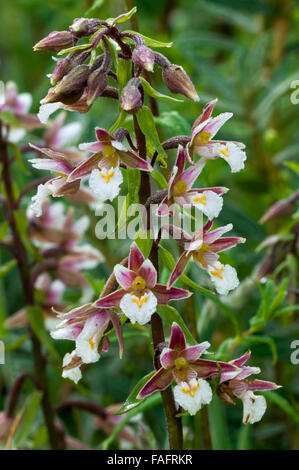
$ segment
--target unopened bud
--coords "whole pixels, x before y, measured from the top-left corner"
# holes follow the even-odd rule
[[[47,96],[42,100],[41,99],[41,104],[53,103],[60,101],[66,104],[71,104],[78,100],[82,94],[87,83],[90,72],[89,66],[83,64],[78,66],[73,69],[66,75],[62,79],[55,87],[50,89]]]
[[[80,18],[76,18],[73,22],[69,29],[73,34],[75,36],[78,38],[85,37],[95,33],[98,29],[100,25],[100,21],[96,19]]]
[[[187,74],[182,67],[177,65],[172,64],[164,68],[162,75],[164,82],[168,88],[171,92],[177,94],[179,93],[194,101],[199,101],[199,97],[191,80]]]
[[[37,43],[34,47],[34,51],[42,51],[42,50],[58,52],[64,49],[72,46],[76,44],[76,39],[71,32],[67,31],[54,31]]]
[[[261,223],[267,222],[269,220],[274,218],[287,216],[291,214],[295,207],[295,203],[299,198],[299,191],[296,191],[293,195],[286,199],[281,199],[283,200],[278,201],[269,208],[269,209],[263,216],[260,220]]]
[[[90,53],[89,51],[85,51],[81,52],[79,51],[75,51],[67,56],[65,59],[61,59],[57,61],[55,68],[51,76],[51,85],[55,85],[73,68],[84,63],[87,58],[89,57]]]
[[[132,55],[132,60],[135,65],[150,72],[153,72],[155,61],[155,56],[152,50],[149,48],[143,45],[136,47]]]
[[[89,106],[102,94],[108,83],[107,74],[100,69],[98,69],[93,72],[89,77],[87,85],[88,86],[87,101],[87,105]]]
[[[122,109],[129,113],[135,113],[138,109],[142,107],[144,98],[144,94],[141,82],[138,78],[132,78],[127,84],[122,91],[121,96],[120,103]]]

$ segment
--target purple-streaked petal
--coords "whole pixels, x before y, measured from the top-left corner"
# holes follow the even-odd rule
[[[240,243],[244,243],[247,239],[240,237],[227,237],[225,238],[221,238],[217,240],[211,244],[210,245],[211,250],[215,252],[220,252],[231,248],[235,246]]]
[[[121,159],[124,164],[131,168],[146,171],[152,171],[152,168],[150,164],[145,160],[140,157],[136,154],[128,150],[126,152],[122,151],[118,151],[119,158]]]
[[[159,284],[155,284],[157,285],[152,289],[153,294],[156,296],[159,305],[166,305],[169,301],[174,300],[178,300],[187,298],[191,296],[193,294],[189,291],[184,289],[173,287],[167,289],[166,285]]]
[[[174,350],[181,351],[186,349],[186,342],[184,334],[181,328],[178,324],[174,322],[172,325],[171,331],[171,335],[170,339],[169,348]]]
[[[79,149],[83,151],[87,151],[93,153],[97,153],[102,152],[105,147],[105,145],[97,141],[96,142],[82,143],[79,145]]]
[[[170,199],[172,194],[174,183],[177,179],[180,179],[177,177],[178,173],[178,168],[175,164],[172,168],[169,178],[168,183],[168,198]]]
[[[180,179],[180,181],[184,181],[185,182],[187,186],[187,190],[191,188],[194,182],[198,177],[203,169],[204,163],[203,161],[200,161],[195,164],[191,166],[185,171],[181,174]]]
[[[145,259],[141,251],[138,246],[134,241],[131,245],[128,263],[129,270],[130,269],[134,271],[137,272],[140,267],[145,260]]]
[[[213,224],[213,220],[208,220],[204,226],[203,229],[203,233],[204,235],[209,231]]]
[[[47,170],[53,172],[62,174],[66,176],[73,170],[63,161],[51,159],[41,158],[35,158],[37,159],[32,159],[28,160],[32,165],[34,168],[42,170]]]
[[[210,347],[210,343],[206,341],[196,345],[186,348],[183,352],[182,350],[181,356],[185,358],[188,362],[192,362],[198,360],[204,351]]]
[[[261,372],[260,368],[256,367],[245,366],[241,366],[241,370],[237,377],[237,380],[241,380],[246,378],[253,374],[258,374]]]
[[[256,379],[255,380],[248,382],[248,389],[254,392],[255,391],[265,391],[274,390],[280,388],[281,388],[281,386],[269,381],[265,381]]]
[[[186,253],[187,252],[183,252],[180,257],[175,266],[167,283],[167,287],[169,287],[174,284],[177,279],[183,274],[190,259],[191,255]]]
[[[158,216],[162,217],[168,215],[169,213],[169,208],[168,204],[169,200],[167,195],[162,201],[158,207],[156,212]]]
[[[134,281],[136,277],[136,273],[135,272],[120,264],[116,264],[114,268],[114,272],[116,279],[119,284],[123,289],[128,290],[131,288]]]
[[[242,366],[247,362],[251,355],[251,351],[249,349],[245,354],[238,358],[231,361],[230,362],[238,367],[240,367]]]
[[[212,113],[217,102],[218,101],[217,98],[207,104],[204,108],[201,115],[197,118],[192,127],[192,133],[197,126],[211,117]]]
[[[96,153],[89,158],[78,165],[70,174],[68,178],[69,181],[73,181],[77,179],[79,179],[85,176],[90,174],[93,169],[97,168],[100,161],[102,157],[102,153]]]
[[[162,235],[164,231],[165,232],[171,235],[175,240],[179,240],[185,242],[191,241],[192,239],[191,235],[190,235],[182,229],[181,228],[171,224],[163,224],[161,227],[161,233]]]
[[[172,383],[173,377],[172,372],[173,371],[162,368],[155,373],[143,387],[139,393],[137,397],[137,398],[142,399],[150,395],[155,392],[164,390],[165,389]]]
[[[217,228],[211,232],[205,234],[204,237],[204,243],[209,244],[209,245],[213,243],[217,240],[225,233],[231,230],[232,230],[233,226],[231,223],[225,226]]]
[[[99,142],[110,142],[113,138],[113,137],[106,129],[100,128],[97,127],[95,130],[96,137]]]
[[[179,145],[176,160],[175,165],[177,168],[177,175],[180,175],[184,169],[186,159],[186,155],[183,147],[181,146],[183,145]]]
[[[233,379],[235,377],[240,373],[240,369],[233,365],[232,364],[219,361],[208,360],[204,359],[199,359],[192,363],[192,367],[197,371],[199,378],[206,378],[212,375],[219,375],[219,369],[217,363],[221,368],[221,382]]]
[[[210,138],[212,139],[213,137],[224,124],[226,121],[230,119],[233,115],[233,113],[227,112],[220,114],[214,118],[205,126],[204,131],[209,133],[211,134]]]
[[[168,348],[164,348],[160,356],[160,361],[163,368],[167,369],[173,367],[176,360],[179,354],[180,353],[176,350]]]
[[[142,277],[146,283],[146,287],[151,289],[152,288],[156,285],[157,279],[157,272],[151,261],[147,258],[142,264],[138,271],[138,276]]]
[[[115,291],[108,295],[98,299],[94,304],[95,307],[100,308],[119,308],[119,303],[122,298],[126,293],[127,292],[123,289],[118,289],[120,290]]]
[[[219,195],[226,194],[229,190],[228,188],[224,187],[207,187],[205,188],[197,188],[199,189],[194,188],[188,191],[188,194],[191,194],[201,193],[205,191],[212,191]]]

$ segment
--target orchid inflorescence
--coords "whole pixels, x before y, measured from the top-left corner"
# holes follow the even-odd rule
[[[136,32],[121,32],[117,24],[126,20],[135,12],[105,21],[85,18],[76,19],[67,31],[53,32],[36,44],[34,50],[46,50],[66,54],[65,58],[56,58],[56,66],[50,77],[52,87],[41,101],[39,117],[44,125],[52,113],[59,109],[86,113],[100,96],[119,100],[120,113],[119,124],[133,118],[135,135],[131,136],[127,128],[117,124],[109,131],[99,127],[95,128],[96,141],[79,145],[79,149],[66,149],[63,134],[63,118],[58,117],[48,128],[42,145],[32,143],[31,148],[38,156],[30,161],[35,169],[51,171],[54,177],[39,185],[28,213],[32,233],[40,243],[48,243],[47,250],[59,245],[61,249],[55,252],[55,286],[45,274],[36,278],[36,287],[43,286],[48,302],[52,302],[60,322],[51,333],[53,338],[75,341],[75,348],[63,359],[63,376],[78,382],[82,376],[81,364],[95,363],[109,347],[109,331],[112,326],[118,337],[120,357],[123,353],[122,325],[127,322],[144,326],[151,321],[159,306],[189,298],[193,293],[173,285],[182,275],[191,259],[208,274],[218,294],[225,296],[239,285],[236,269],[219,261],[219,253],[246,241],[241,237],[224,235],[233,228],[232,224],[211,229],[223,206],[223,197],[229,189],[225,187],[192,188],[209,160],[221,159],[227,162],[232,172],[243,170],[246,157],[243,143],[213,138],[232,115],[229,111],[212,117],[217,100],[208,103],[193,125],[190,136],[175,136],[162,143],[160,148],[141,148],[140,129],[138,117],[143,108],[146,95],[159,97],[148,81],[156,66],[161,68],[163,81],[171,92],[181,94],[194,101],[199,100],[195,87],[182,67],[170,63],[166,57],[150,48],[150,41]],[[158,202],[157,215],[161,217],[173,217],[173,223],[164,223],[154,246],[158,249],[165,233],[184,244],[183,248],[166,284],[159,283],[158,265],[150,253],[147,259],[135,240],[131,244],[128,259],[115,265],[110,279],[97,300],[63,312],[64,306],[53,293],[53,288],[61,287],[57,280],[65,285],[84,285],[84,277],[80,271],[102,261],[101,254],[93,248],[77,244],[79,234],[83,233],[84,219],[74,224],[71,210],[59,228],[53,226],[62,207],[58,204],[49,205],[49,196],[58,197],[65,196],[72,202],[84,198],[93,208],[107,200],[113,201],[119,194],[128,168],[139,170],[145,175],[151,175],[162,147],[164,151],[177,148],[177,157],[169,173],[167,184],[156,198]],[[226,403],[233,403],[236,397],[244,403],[243,423],[260,421],[266,409],[265,398],[253,392],[279,388],[275,383],[258,380],[246,380],[250,375],[259,373],[261,369],[244,365],[251,355],[249,351],[241,357],[227,362],[201,358],[211,345],[206,341],[188,347],[181,326],[174,322],[171,328],[170,341],[159,351],[155,374],[139,389],[137,398],[142,399],[157,391],[163,391],[175,382],[174,397],[178,405],[193,415],[204,405],[210,404],[214,392]],[[175,224],[174,213],[191,206],[207,218],[202,229],[192,234],[185,232]],[[112,48],[119,61],[128,63],[130,72],[125,83],[121,83],[116,60],[112,56]],[[10,85],[6,91],[6,106],[13,106],[17,114],[23,110],[19,100],[11,97]],[[69,127],[66,131],[77,133],[77,128]],[[110,85],[111,79],[117,83],[115,87]],[[78,44],[85,37],[86,44]]]

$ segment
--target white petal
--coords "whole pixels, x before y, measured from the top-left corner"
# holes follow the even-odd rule
[[[98,346],[103,334],[106,329],[109,322],[109,317],[104,313],[100,313],[102,314],[97,314],[87,320],[82,331],[79,335],[76,340],[76,351],[77,355],[81,358],[84,363],[92,363],[97,362],[100,356],[98,352]]]
[[[60,147],[70,143],[71,142],[78,139],[79,136],[82,130],[82,126],[80,122],[76,122],[65,125],[61,128],[60,128],[55,137],[55,145],[56,147]]]
[[[242,399],[243,403],[243,423],[248,423],[252,424],[261,420],[266,410],[267,406],[265,397],[261,395],[256,395],[251,391],[247,391],[244,395]]]
[[[217,194],[213,191],[204,191],[204,192],[193,195],[191,200],[193,205],[203,212],[207,217],[211,220],[218,217],[223,205],[223,200],[221,196]]]
[[[190,415],[195,415],[200,409],[202,405],[210,403],[212,399],[212,391],[210,386],[208,382],[202,379],[192,379],[189,383],[183,382],[178,385],[174,387],[174,397],[178,404],[184,409],[189,412]]]
[[[13,143],[16,143],[20,141],[26,134],[26,130],[20,128],[10,129],[8,136],[8,140]]]
[[[42,124],[46,124],[48,122],[49,116],[59,109],[63,107],[62,103],[58,102],[54,103],[43,104],[41,105],[38,113],[37,116]]]
[[[30,93],[20,93],[22,94],[18,95],[17,102],[17,111],[18,111],[23,114],[26,114],[29,110],[31,106],[32,102],[32,97]]]
[[[153,313],[155,313],[157,305],[157,299],[153,293],[150,291],[139,297],[133,294],[125,294],[122,298],[120,302],[120,308],[126,316],[130,319],[131,323],[135,323],[136,322],[143,325],[149,322]]]
[[[234,268],[229,265],[222,265],[219,261],[212,266],[209,267],[209,273],[212,280],[215,285],[217,292],[221,295],[227,295],[229,291],[235,289],[239,284],[239,282],[236,271]]]
[[[91,189],[101,202],[108,200],[112,201],[119,193],[120,189],[119,187],[123,181],[123,177],[120,168],[111,168],[110,170],[102,169],[103,170],[94,169],[91,173],[89,180],[89,185]],[[112,174],[108,182],[104,177]]]
[[[232,172],[237,172],[244,168],[244,162],[246,159],[246,155],[244,151],[237,145],[232,142],[228,142],[224,145],[221,145],[221,146],[218,151],[218,155],[222,158],[227,161],[227,162],[230,166]]]
[[[80,368],[80,366],[67,370],[64,370],[62,374],[63,379],[64,378],[68,378],[75,382],[76,384],[82,378],[82,374]],[[72,361],[73,357],[76,353],[74,350],[72,353],[68,353],[64,356],[63,361],[63,367],[67,366],[71,361]]]
[[[46,184],[40,184],[37,189],[37,191],[36,195],[32,197],[32,202],[30,206],[30,210],[33,212],[36,217],[40,217],[42,214],[42,208],[44,203],[47,199],[51,192],[49,188]]]

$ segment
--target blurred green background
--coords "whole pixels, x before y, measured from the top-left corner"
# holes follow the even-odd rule
[[[172,62],[182,65],[191,77],[200,96],[200,104],[187,102],[177,105],[159,102],[160,116],[157,120],[166,138],[174,134],[189,134],[191,125],[200,113],[202,106],[218,96],[217,112],[232,111],[234,116],[216,137],[245,142],[247,149],[246,170],[232,175],[222,160],[208,163],[203,184],[228,186],[230,190],[219,218],[219,223],[233,223],[237,233],[247,238],[247,243],[235,249],[223,258],[237,267],[246,290],[246,283],[264,256],[264,252],[257,252],[256,248],[267,236],[281,230],[287,231],[288,218],[262,226],[258,221],[272,203],[290,195],[298,188],[299,106],[291,103],[291,82],[299,78],[299,3],[291,0],[154,0],[136,1],[139,26],[143,34],[164,41],[174,41],[173,48],[162,50]],[[67,29],[74,17],[82,17],[88,9],[89,15],[102,18],[114,17],[126,10],[125,2],[121,0],[98,1],[92,10],[93,1],[75,0],[0,0],[1,22],[0,42],[1,80],[17,82],[20,92],[29,91],[34,97],[32,112],[38,112],[39,101],[47,92],[49,81],[46,75],[54,68],[50,53],[33,53],[32,46],[51,31]],[[241,345],[234,354],[242,353],[250,346],[253,351],[253,364],[262,367],[264,379],[277,381],[285,387],[279,393],[284,399],[278,407],[269,402],[269,410],[260,424],[241,428],[241,406],[226,407],[230,445],[234,448],[277,449],[299,449],[299,367],[290,363],[290,342],[299,337],[298,314],[290,317],[268,323],[262,333],[272,340]],[[152,369],[147,339],[141,338],[126,341],[126,359],[120,363],[114,343],[106,358],[89,368],[84,380],[84,385],[74,394],[90,396],[105,405],[123,401],[139,378]],[[232,336],[231,325],[218,307],[196,293],[198,326],[201,339],[211,341],[215,350],[226,337]],[[117,104],[104,99],[98,101],[87,115],[68,114],[68,121],[79,119],[85,128],[80,141],[93,140],[94,126],[110,127],[117,117]],[[9,385],[19,372],[31,367],[30,348],[26,343],[9,355],[8,364],[0,369],[3,376],[0,409]],[[248,295],[241,292],[239,300],[232,305],[233,314],[237,316],[243,330],[247,329],[249,319],[257,310],[261,297],[258,287],[250,287]],[[71,435],[75,435],[89,445],[98,445],[98,435],[94,433],[90,416],[75,412],[64,417]],[[152,444],[162,449],[165,445],[165,434],[161,407],[157,406],[144,414],[144,421],[148,434],[152,433]],[[7,295],[1,298],[6,311],[12,313],[20,307],[21,298],[16,292],[17,288],[10,275],[1,288]],[[187,446],[196,447],[196,432],[191,419],[187,418]],[[54,398],[61,396],[61,384],[57,371],[50,368]],[[43,447],[42,434],[37,421],[32,446]],[[167,92],[158,73],[153,78],[153,86],[161,92]],[[117,258],[124,255],[127,248],[114,244]],[[11,343],[19,338],[19,333],[12,333],[8,339]],[[273,348],[277,350],[278,359],[273,366]],[[100,278],[110,270],[105,269],[97,274]],[[298,252],[295,266],[298,274]],[[132,29],[126,23],[123,29]],[[196,270],[192,275],[195,279],[198,274]],[[140,360],[136,369],[136,356]]]

